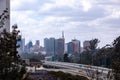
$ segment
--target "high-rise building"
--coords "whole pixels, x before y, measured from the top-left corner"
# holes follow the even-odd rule
[[[7,20],[5,20],[5,22],[3,20],[0,20],[0,27],[2,25],[4,26],[2,28],[0,28],[0,32],[2,32],[5,28],[7,32],[10,32],[10,0],[0,0],[0,15],[2,15],[2,14],[4,10],[8,9],[8,12],[7,15],[9,15],[9,18]],[[4,23],[3,23],[4,22]],[[3,25],[4,24],[4,25]]]
[[[44,45],[47,57],[48,56],[54,56],[55,52],[55,38],[48,38],[50,39],[46,38],[44,40]]]
[[[25,47],[25,53],[30,53],[30,48],[34,47],[33,46],[33,45],[32,41],[29,41],[27,45]]]
[[[63,60],[64,50],[64,38],[58,38],[60,39],[56,39],[55,42],[55,54],[57,57],[58,61],[62,61]]]
[[[65,46],[64,41],[65,43],[64,36],[64,32],[62,32],[62,38],[57,39],[53,38],[45,38],[44,41],[44,45],[47,56],[52,56],[56,59],[54,60],[58,59],[56,60],[61,61],[63,60],[64,50],[64,44]]]
[[[32,46],[33,48],[33,44],[32,41],[29,41],[28,46],[29,50]]]
[[[73,42],[69,42],[68,44],[67,42],[67,53],[69,54],[73,54],[74,52],[74,46]]]
[[[65,52],[65,42],[64,35],[64,31],[62,31],[62,38],[56,39],[55,42],[55,56],[56,56],[58,61],[63,61],[63,56]]]
[[[35,45],[38,46],[40,46],[40,41],[38,40],[37,39]]]
[[[18,50],[17,48],[18,52],[19,53],[23,53],[25,48],[25,39],[21,39],[21,40],[17,42],[17,46],[18,44],[19,46]]]
[[[80,41],[75,39],[73,40],[72,41],[74,45],[74,52],[76,53],[80,53],[81,46],[80,45]]]
[[[88,40],[87,40],[83,42],[83,50],[84,52],[87,48],[89,50],[90,45],[90,41]]]
[[[81,52],[80,48],[81,49],[80,41],[75,39],[71,41],[72,42],[67,43],[67,53],[69,54],[80,53]]]

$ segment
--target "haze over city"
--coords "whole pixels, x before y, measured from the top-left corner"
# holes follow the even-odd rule
[[[0,0],[0,80],[120,80],[120,26],[120,0]]]
[[[42,45],[43,45],[43,39],[47,37],[53,37],[57,38],[61,37],[62,30],[65,34],[65,41],[68,42],[75,38],[81,41],[82,42],[85,40],[90,40],[96,38],[97,38],[101,41],[99,45],[101,47],[106,45],[112,43],[115,38],[119,36],[120,32],[120,26],[119,28],[120,22],[120,1],[118,0],[11,0],[11,25],[15,24],[14,23],[18,24],[19,28],[21,31],[22,36],[26,39],[26,43],[31,40],[34,42],[36,41],[34,40],[40,40]]]

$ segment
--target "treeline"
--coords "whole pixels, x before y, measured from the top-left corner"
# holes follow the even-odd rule
[[[60,71],[57,72],[51,71],[48,73],[52,75],[52,76],[57,78],[57,80],[90,80],[85,77],[77,75],[73,75],[69,73],[65,73]]]
[[[83,49],[85,50],[80,54],[74,54],[74,58],[73,56],[72,58],[68,56],[70,55],[66,53],[65,55],[64,53],[64,62],[72,62],[76,61],[76,63],[90,65],[104,67],[110,68],[112,69],[115,80],[120,80],[120,36],[118,37],[113,41],[111,45],[109,44],[108,44],[101,48],[98,48],[97,46],[100,41],[98,39],[94,39],[90,40],[90,46]]]

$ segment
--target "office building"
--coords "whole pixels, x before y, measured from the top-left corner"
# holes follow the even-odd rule
[[[86,51],[86,49],[89,50],[90,45],[90,41],[88,40],[87,40],[83,42],[83,51]]]
[[[50,39],[46,38],[44,40],[44,45],[47,57],[48,56],[54,56],[55,52],[55,38],[48,38]]]
[[[70,54],[80,53],[81,51],[81,45],[79,40],[73,39],[75,40],[70,41],[72,42],[67,43],[67,53]]]
[[[38,40],[37,39],[35,45],[38,46],[40,46],[40,41]]]
[[[64,50],[64,44],[65,46],[64,41],[65,43],[64,36],[64,32],[62,32],[62,38],[57,39],[53,38],[45,38],[44,41],[44,45],[47,56],[53,56],[56,60],[61,61],[63,60],[63,56],[65,51]]]
[[[55,42],[55,54],[57,57],[58,61],[62,61],[63,60],[64,50],[64,39],[62,38],[58,38],[60,39],[56,39]]]
[[[72,41],[74,45],[74,52],[76,53],[80,53],[81,46],[79,45],[81,45],[79,40],[74,39],[73,41],[72,39]]]
[[[73,42],[69,42],[68,44],[67,42],[67,53],[69,54],[73,54],[74,52],[74,46]]]
[[[18,50],[18,54],[19,52],[20,54],[24,52],[25,46],[25,39],[21,39],[21,40],[17,42],[17,45],[19,45],[19,48],[16,50]]]
[[[25,53],[30,53],[30,48],[34,47],[33,46],[33,45],[32,41],[29,41],[27,45],[25,47]]]

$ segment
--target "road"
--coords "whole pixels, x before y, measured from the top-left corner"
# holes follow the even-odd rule
[[[52,66],[52,68],[46,68],[42,67],[38,68],[34,67],[28,67],[28,71],[33,72],[37,71],[35,70],[40,70],[55,71],[61,71],[66,73],[70,73],[70,74],[83,76],[89,78],[93,77],[96,78],[97,77],[102,78],[106,78],[108,73],[108,71],[112,70],[111,69],[100,67],[88,65],[79,64],[73,63],[59,62],[44,61],[43,65],[45,65],[49,67],[50,66]],[[94,73],[95,75],[97,70],[99,73],[99,74],[92,76]],[[54,68],[56,67],[60,68],[58,69]]]
[[[106,78],[108,73],[111,69],[106,68],[102,67],[93,66],[89,65],[78,64],[74,63],[60,62],[54,62],[48,61],[44,61],[43,65],[51,66],[55,67],[59,67],[61,69],[57,69],[60,71],[60,70],[64,72],[69,72],[67,73],[75,74],[87,77],[91,77],[93,75],[91,74],[96,74],[97,72],[100,73],[94,76],[98,77],[97,76],[101,78]],[[53,70],[57,70],[55,69],[50,69]]]

